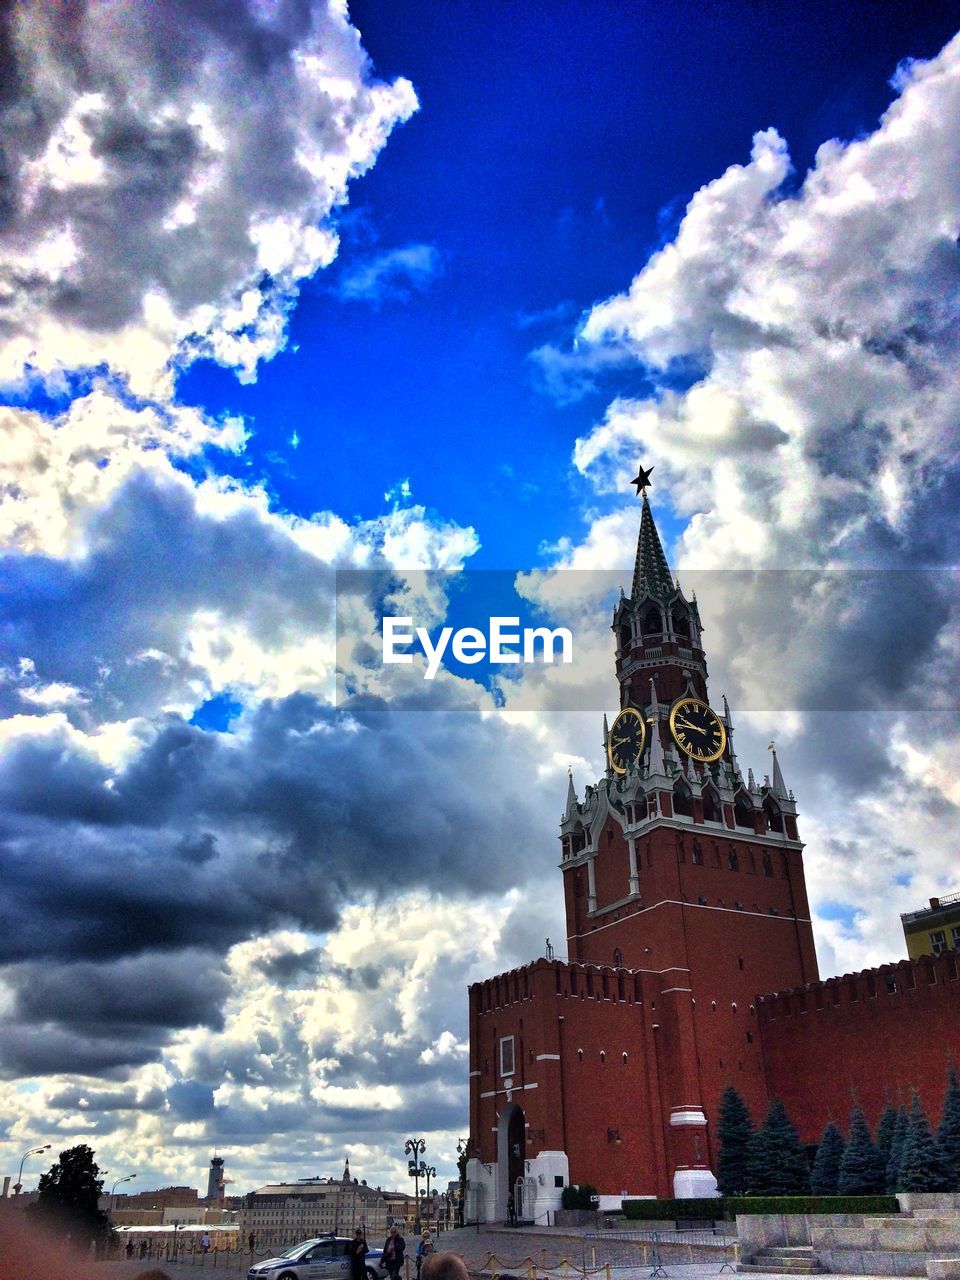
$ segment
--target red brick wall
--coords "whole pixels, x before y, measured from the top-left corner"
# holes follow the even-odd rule
[[[757,1006],[769,1095],[781,1099],[805,1142],[817,1142],[825,1124],[831,1120],[846,1131],[849,1112],[855,1101],[862,1107],[872,1128],[887,1102],[908,1104],[916,1088],[932,1123],[938,1123],[948,1065],[960,1064],[960,979],[956,952],[936,958],[926,957],[841,977],[764,999]],[[887,993],[888,979],[895,985],[895,994]]]

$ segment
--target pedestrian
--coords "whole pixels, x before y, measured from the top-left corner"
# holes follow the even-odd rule
[[[350,1272],[351,1280],[365,1280],[366,1274],[366,1266],[365,1259],[369,1249],[362,1228],[357,1226],[350,1248]]]
[[[248,1238],[248,1249],[252,1254],[255,1248],[256,1236],[254,1231],[250,1231]]]
[[[139,1249],[139,1256],[141,1260],[147,1256],[148,1248],[148,1243],[146,1239],[140,1240]]]
[[[515,1208],[515,1204],[513,1192],[508,1192],[507,1201],[508,1221],[509,1225],[515,1225],[516,1219]]]
[[[421,1274],[421,1269],[426,1259],[435,1251],[435,1247],[431,1237],[430,1229],[424,1228],[422,1234],[417,1250],[416,1257],[416,1269],[418,1280]]]
[[[470,1280],[469,1273],[462,1257],[454,1252],[438,1252],[433,1254],[426,1260],[422,1280]]]
[[[132,1259],[134,1252],[133,1240],[128,1239],[125,1248],[125,1252],[127,1259]]]
[[[208,1232],[205,1231],[201,1237],[201,1248],[203,1253],[205,1254],[210,1250],[211,1239]]]
[[[405,1241],[399,1232],[399,1228],[394,1223],[391,1227],[382,1252],[382,1264],[392,1280],[398,1280],[403,1263],[405,1250]]]

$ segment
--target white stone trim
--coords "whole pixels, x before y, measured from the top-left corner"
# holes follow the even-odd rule
[[[535,1060],[536,1061],[554,1060],[559,1061],[561,1060],[561,1055],[544,1053],[536,1055]]]
[[[670,1127],[704,1127],[708,1124],[704,1112],[699,1108],[691,1107],[672,1111],[670,1118]]]
[[[774,920],[789,924],[813,924],[809,917],[786,915],[770,915],[769,912],[746,909],[729,908],[670,899],[666,899],[643,908],[629,916],[601,925],[579,934],[567,934],[567,940],[578,938],[589,938],[594,934],[609,928],[622,925],[626,921],[633,919],[640,915],[667,905],[675,905],[688,909],[718,911],[741,916],[761,917],[765,919]],[[567,961],[570,963],[589,963],[587,962]],[[664,972],[653,970],[643,970],[649,972]],[[598,909],[601,914],[606,909]]]

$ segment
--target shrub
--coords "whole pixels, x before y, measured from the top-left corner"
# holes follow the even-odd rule
[[[592,1201],[592,1197],[597,1195],[597,1189],[588,1183],[579,1185],[568,1185],[563,1188],[561,1198],[561,1205],[563,1209],[577,1210],[582,1209],[589,1210],[597,1208]]]
[[[896,1196],[824,1196],[802,1195],[777,1197],[767,1196],[648,1200],[624,1200],[623,1205],[624,1218],[635,1220],[659,1221],[689,1218],[710,1219],[731,1219],[740,1214],[858,1214],[895,1215],[900,1211]]]

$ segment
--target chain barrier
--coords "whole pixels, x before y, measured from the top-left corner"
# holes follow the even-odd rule
[[[596,1264],[598,1252],[606,1264],[615,1268],[645,1268],[650,1277],[665,1276],[667,1264],[719,1261],[718,1274],[735,1271],[739,1260],[737,1239],[734,1234],[727,1235],[723,1228],[707,1230],[679,1230],[673,1231],[651,1230],[625,1231],[616,1235],[586,1233],[584,1240],[584,1251],[589,1247],[592,1261]],[[637,1256],[638,1249],[642,1254],[642,1262]]]

